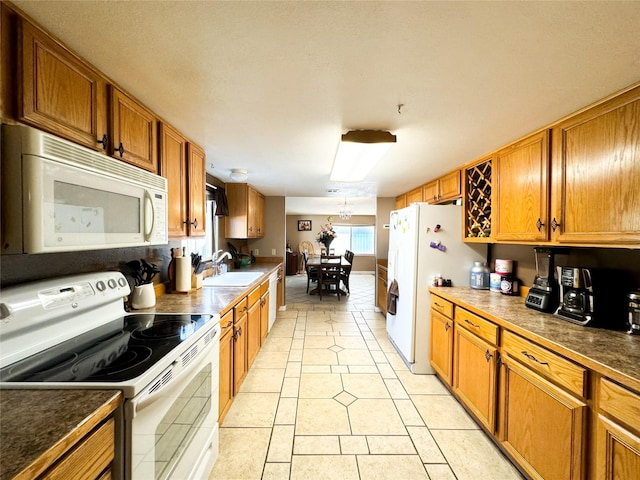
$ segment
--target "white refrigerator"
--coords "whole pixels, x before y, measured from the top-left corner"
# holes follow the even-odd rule
[[[387,312],[386,323],[388,337],[411,371],[416,374],[434,373],[429,361],[430,353],[430,294],[428,290],[434,276],[441,276],[452,281],[452,286],[469,286],[469,273],[474,261],[486,261],[487,245],[467,244],[462,241],[462,207],[455,205],[431,205],[424,203],[415,203],[403,209],[392,211],[390,215],[388,265],[388,290],[396,280],[397,294],[395,301],[395,314]]]

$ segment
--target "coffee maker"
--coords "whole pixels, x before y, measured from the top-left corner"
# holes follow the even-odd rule
[[[525,306],[545,312],[552,312],[558,307],[558,283],[555,276],[554,255],[566,253],[566,249],[558,248],[534,247],[536,266],[536,273],[534,279],[533,286],[531,287],[525,300]]]
[[[624,272],[611,270],[576,267],[565,267],[557,266],[560,292],[560,303],[554,315],[580,325],[622,330],[627,328],[627,304],[625,296],[629,283],[629,276]]]
[[[592,275],[591,270],[586,268],[570,267],[557,267],[560,286],[560,304],[555,313],[556,315],[578,324],[587,325],[593,320],[594,306],[594,297]]]

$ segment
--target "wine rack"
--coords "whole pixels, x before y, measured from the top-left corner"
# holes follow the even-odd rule
[[[484,239],[488,240],[491,235],[491,187],[492,165],[491,158],[467,168],[465,172],[466,191],[465,200],[465,237],[468,239]]]

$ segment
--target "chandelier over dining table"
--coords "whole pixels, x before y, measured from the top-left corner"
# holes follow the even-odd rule
[[[344,220],[348,220],[352,217],[353,206],[348,204],[347,205],[346,196],[343,204],[339,204],[337,208],[340,219]]]

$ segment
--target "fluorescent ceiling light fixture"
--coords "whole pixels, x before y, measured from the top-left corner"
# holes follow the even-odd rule
[[[248,177],[248,173],[246,169],[232,169],[230,175],[230,179],[236,182],[242,182],[246,181]]]
[[[341,141],[338,148],[330,178],[331,181],[352,182],[362,181],[376,164],[384,155],[392,144],[396,142],[396,136],[387,131],[375,130],[355,130],[348,132],[341,137]]]

